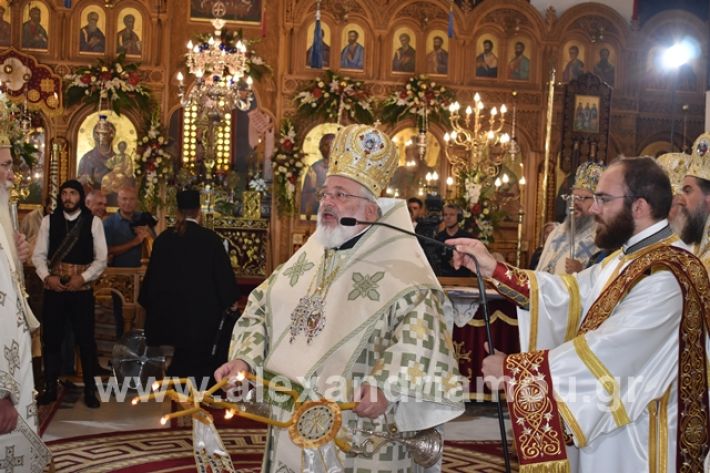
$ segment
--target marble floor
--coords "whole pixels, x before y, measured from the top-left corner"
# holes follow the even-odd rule
[[[114,395],[98,409],[90,409],[85,406],[81,398],[81,388],[67,393],[61,407],[55,413],[42,438],[46,441],[62,439],[78,436],[114,432],[162,428],[159,418],[170,411],[170,402],[155,402],[139,403],[136,407],[130,404],[131,395],[124,402],[118,402]],[[444,437],[448,440],[499,440],[500,437],[495,405],[491,403],[473,402],[467,404],[466,413],[444,425]],[[507,422],[508,431],[507,436],[511,438],[510,424]]]

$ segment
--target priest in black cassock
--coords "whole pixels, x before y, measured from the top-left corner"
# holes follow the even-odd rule
[[[222,241],[216,233],[200,225],[200,202],[198,190],[188,190],[177,193],[178,212],[175,227],[166,230],[156,238],[138,300],[146,311],[145,333],[150,346],[170,345],[175,348],[173,359],[167,371],[168,376],[194,377],[198,384],[207,382],[216,368],[226,361],[228,340],[235,320],[228,317],[223,322],[223,315],[227,309],[236,310],[238,291],[233,271]],[[220,334],[228,334],[225,338],[215,351],[214,346]],[[226,326],[219,330],[220,324],[225,322]]]

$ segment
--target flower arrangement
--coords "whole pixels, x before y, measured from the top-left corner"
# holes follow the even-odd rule
[[[31,169],[36,163],[39,152],[39,149],[28,139],[30,118],[27,114],[23,116],[22,109],[17,105],[10,101],[4,93],[0,92],[0,127],[2,131],[9,139],[11,147],[11,153],[14,163],[18,170],[23,169]]]
[[[296,144],[296,131],[291,119],[284,119],[280,127],[280,135],[278,144],[278,148],[272,161],[276,201],[279,212],[290,215],[295,212],[295,201],[296,185],[304,167],[302,152]]]
[[[299,115],[304,116],[316,115],[332,122],[339,122],[344,114],[359,123],[371,124],[374,120],[372,108],[372,99],[370,93],[366,90],[362,81],[357,81],[334,73],[330,70],[326,70],[325,75],[308,83],[304,89],[296,95],[295,100]]]
[[[98,105],[101,109],[104,102],[118,115],[122,109],[134,107],[144,112],[149,112],[150,108],[151,97],[149,91],[141,84],[143,80],[138,70],[140,64],[134,63],[126,63],[124,52],[113,59],[106,62],[100,58],[94,66],[77,68],[73,73],[65,76],[65,101],[68,107],[80,102],[91,105]]]
[[[447,125],[449,118],[448,106],[456,99],[454,93],[442,85],[430,80],[424,75],[412,76],[403,87],[396,91],[382,103],[381,122],[393,124],[403,119],[406,115],[410,114],[416,117],[418,124],[424,121],[425,113],[428,120]]]
[[[163,136],[158,118],[153,118],[148,132],[138,141],[139,151],[137,155],[134,172],[135,176],[140,181],[139,194],[140,199],[146,208],[153,208],[157,202],[159,186],[167,182],[173,175],[173,157],[167,152],[168,140]]]
[[[483,177],[479,174],[469,174],[460,176],[463,191],[458,203],[464,211],[464,219],[463,228],[471,233],[486,244],[494,242],[493,233],[496,225],[503,219],[504,213],[499,207],[494,199],[496,188],[491,179]]]
[[[250,180],[248,185],[251,190],[257,192],[261,194],[265,193],[267,190],[267,186],[265,181],[261,175],[258,174]]]

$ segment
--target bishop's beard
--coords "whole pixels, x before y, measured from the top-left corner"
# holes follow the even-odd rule
[[[339,224],[329,225],[323,222],[323,216],[327,214],[335,217],[338,223],[341,217],[335,207],[328,205],[320,205],[318,212],[318,218],[316,231],[314,232],[313,237],[326,248],[337,248],[358,234],[360,230],[356,227],[347,227]]]

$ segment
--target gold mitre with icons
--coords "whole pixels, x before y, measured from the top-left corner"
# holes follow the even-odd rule
[[[398,163],[397,150],[389,137],[382,131],[369,125],[355,124],[344,127],[337,133],[332,145],[327,176],[341,176],[349,178],[361,184],[370,190],[377,198],[388,185]]]
[[[589,190],[589,191],[594,192],[598,183],[600,177],[606,167],[603,165],[593,161],[587,161],[580,164],[577,168],[573,188]]]
[[[684,153],[675,152],[673,153],[667,153],[662,155],[657,158],[657,162],[669,177],[672,189],[674,195],[679,194],[682,187],[683,179],[688,172],[688,168],[691,160],[691,156]]]
[[[693,145],[691,158],[687,173],[688,175],[710,181],[710,133],[702,133],[695,141]]]

